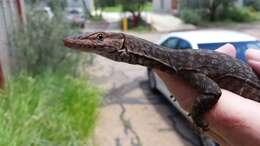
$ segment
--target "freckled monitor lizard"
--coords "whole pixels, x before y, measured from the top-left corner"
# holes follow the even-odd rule
[[[239,60],[222,53],[210,50],[196,50],[192,49],[176,50],[163,47],[156,44],[140,38],[122,33],[102,32],[96,32],[94,33],[86,33],[76,36],[72,36],[64,39],[64,45],[74,49],[98,54],[113,60],[132,64],[136,64],[153,68],[156,68],[171,74],[176,74],[187,82],[199,92],[199,94],[192,106],[191,115],[195,125],[203,129],[206,129],[208,125],[203,121],[203,115],[210,110],[217,102],[221,94],[221,88],[226,89],[244,97],[260,102],[260,80],[252,68],[245,63]]]

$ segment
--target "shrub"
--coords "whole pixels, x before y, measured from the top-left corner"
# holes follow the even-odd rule
[[[230,7],[224,15],[224,18],[227,19],[238,22],[246,22],[255,20],[255,17],[252,12],[250,8],[246,7]]]
[[[100,92],[83,79],[79,79],[69,76],[50,75],[46,74],[47,75],[38,75],[34,77],[29,77],[25,75],[20,75],[16,78],[9,81],[5,91],[0,92],[0,145],[3,146],[51,146],[75,146],[86,145],[86,144],[90,138],[94,128],[97,111],[97,107],[100,102]]]
[[[254,8],[254,10],[259,11],[260,11],[260,0],[252,0],[254,1],[250,1],[245,4],[248,6]]]
[[[181,19],[186,23],[189,23],[197,25],[201,20],[201,17],[196,10],[187,9],[183,9],[182,11],[181,9],[180,15]]]
[[[30,75],[35,75],[46,71],[51,72],[76,73],[75,72],[77,69],[80,58],[78,54],[71,50],[63,46],[63,38],[74,33],[79,33],[79,30],[73,28],[72,29],[70,25],[55,17],[51,19],[43,15],[29,15],[28,23],[25,28],[18,29],[14,32],[13,43],[15,49],[16,47],[15,54],[16,59],[15,66],[15,71],[19,72],[23,70],[27,71]],[[91,60],[90,56],[83,57]]]

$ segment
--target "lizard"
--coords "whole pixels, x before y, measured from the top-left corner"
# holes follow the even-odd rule
[[[63,41],[65,46],[77,50],[98,54],[113,60],[132,64],[145,66],[159,69],[170,74],[175,74],[190,84],[193,88],[197,90],[199,94],[193,104],[190,113],[192,120],[196,126],[204,130],[208,129],[208,124],[203,119],[203,115],[214,107],[221,95],[221,88],[231,91],[241,96],[255,101],[260,103],[260,81],[259,77],[251,67],[247,63],[222,53],[213,50],[197,49],[190,49],[178,50],[167,48],[141,38],[119,32],[120,33],[108,32],[87,32],[79,35],[66,37]]]

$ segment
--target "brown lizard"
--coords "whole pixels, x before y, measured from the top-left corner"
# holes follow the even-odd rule
[[[204,113],[208,112],[217,102],[221,94],[221,88],[226,89],[244,97],[260,102],[260,80],[250,66],[239,60],[231,57],[225,54],[210,50],[196,50],[192,49],[176,50],[163,47],[143,39],[122,33],[100,32],[94,33],[87,33],[76,36],[68,37],[64,39],[65,46],[78,50],[95,53],[106,57],[113,60],[133,64],[137,64],[154,68],[157,68],[161,70],[172,74],[176,74],[184,79],[200,93],[192,105],[191,116],[196,126],[205,129],[209,126],[202,120]]]

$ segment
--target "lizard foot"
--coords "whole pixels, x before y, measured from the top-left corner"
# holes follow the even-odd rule
[[[195,108],[193,108],[192,113],[191,111],[190,115],[195,125],[200,128],[204,131],[207,131],[208,129],[208,125],[209,127],[208,123],[204,122],[202,119],[202,112],[199,112],[201,111]]]

